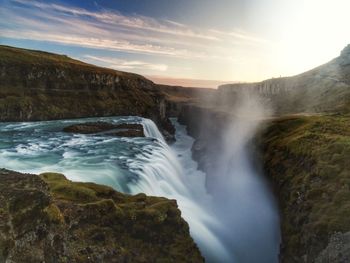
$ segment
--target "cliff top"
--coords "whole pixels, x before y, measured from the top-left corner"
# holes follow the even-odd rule
[[[40,175],[26,174],[0,169],[0,262],[10,261],[15,262],[204,262],[199,251],[189,234],[189,227],[183,219],[175,201],[159,197],[148,197],[143,194],[133,196],[120,193],[106,186],[89,183],[70,182],[63,174],[45,173]]]
[[[101,73],[117,75],[118,76],[126,76],[132,78],[138,78],[147,79],[142,76],[137,74],[114,70],[112,69],[100,67],[90,64],[71,58],[66,55],[62,55],[43,51],[26,49],[8,46],[0,45],[0,64],[8,64],[15,65],[13,64],[44,66],[56,65],[57,66],[69,68],[80,68],[85,71],[90,71],[101,74]],[[146,79],[150,82],[152,81]]]

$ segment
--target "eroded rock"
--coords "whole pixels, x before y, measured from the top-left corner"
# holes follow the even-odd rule
[[[75,133],[88,134],[101,133],[114,136],[129,137],[145,137],[143,127],[141,124],[131,124],[127,123],[117,124],[99,121],[100,122],[89,122],[71,125],[64,128],[63,131],[66,132]]]

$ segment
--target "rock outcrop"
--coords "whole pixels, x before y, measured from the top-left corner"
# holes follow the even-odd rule
[[[341,233],[335,233],[330,239],[330,241],[327,247],[321,252],[317,258],[316,257],[315,263],[320,263],[341,262],[350,262],[350,232],[348,232],[343,234]]]
[[[131,196],[117,192],[110,187],[89,183],[78,183],[67,180],[62,174],[46,173],[40,175],[26,174],[0,169],[0,262],[108,262],[204,262],[197,247],[190,236],[188,224],[182,219],[176,201],[158,197],[149,197],[143,194]]]
[[[110,135],[120,137],[145,137],[144,133],[143,126],[140,124],[127,123],[117,124],[99,121],[100,122],[88,122],[76,124],[68,126],[63,129],[64,132],[74,133],[87,134],[100,134],[102,133],[106,135]]]

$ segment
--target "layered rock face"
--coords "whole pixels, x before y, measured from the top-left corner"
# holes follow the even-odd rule
[[[231,120],[231,116],[227,114],[206,108],[193,105],[183,105],[180,113],[178,117],[178,120],[181,124],[186,125],[188,134],[193,137],[195,141],[192,147],[192,158],[198,162],[199,168],[207,174],[206,179],[206,188],[210,191],[215,188],[216,180],[215,181],[218,162],[217,158],[222,151],[222,136],[227,127],[227,125]]]
[[[154,84],[142,76],[94,66],[60,55],[37,51],[28,50],[4,46],[0,46],[0,121],[29,121],[100,116],[135,115],[150,118],[156,122],[160,128],[165,127],[168,122],[165,112],[165,103],[164,96]]]
[[[100,122],[89,122],[71,125],[64,128],[63,131],[68,133],[93,134],[105,134],[120,137],[145,137],[143,127],[141,124],[130,124],[126,123],[118,124],[114,124],[106,122],[98,121]]]
[[[47,173],[39,175],[24,174],[2,169],[0,175],[0,262],[146,262],[200,262],[204,261],[198,249],[189,234],[189,228],[187,224],[181,217],[176,201],[158,197],[148,197],[143,194],[132,196],[119,193],[109,187],[90,183],[76,183],[68,180],[61,174]]]

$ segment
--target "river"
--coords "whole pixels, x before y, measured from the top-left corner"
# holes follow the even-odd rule
[[[139,117],[106,117],[104,118],[86,118],[82,119],[0,124],[0,166],[8,169],[30,173],[57,172],[65,174],[68,178],[74,181],[93,182],[111,186],[117,190],[125,193],[134,194],[142,192],[148,195],[161,196],[176,200],[184,218],[189,223],[191,235],[198,245],[207,262],[277,262],[278,246],[278,220],[274,206],[268,196],[264,184],[254,177],[248,177],[254,187],[244,185],[240,188],[232,187],[233,191],[237,190],[237,195],[229,195],[225,203],[219,205],[217,200],[207,193],[205,186],[206,175],[197,169],[197,163],[192,159],[191,149],[194,139],[187,135],[185,126],[181,125],[174,118],[172,121],[176,129],[176,142],[169,147],[155,125],[151,120]],[[114,137],[103,134],[86,135],[65,133],[61,130],[66,126],[87,121],[104,121],[116,123],[142,123],[146,138],[136,138]],[[256,195],[257,199],[252,207],[248,203],[252,202],[249,191],[257,191],[256,187],[262,188],[262,194]],[[241,218],[242,215],[249,217],[261,216],[259,220],[264,224],[256,225],[256,218]],[[252,208],[265,209],[262,213],[251,211]],[[223,217],[226,212],[231,216],[234,211],[237,216]],[[250,231],[261,231],[256,235],[246,233]],[[249,198],[248,202],[239,198]],[[240,203],[248,207],[239,207]],[[258,256],[250,256],[256,252]]]

